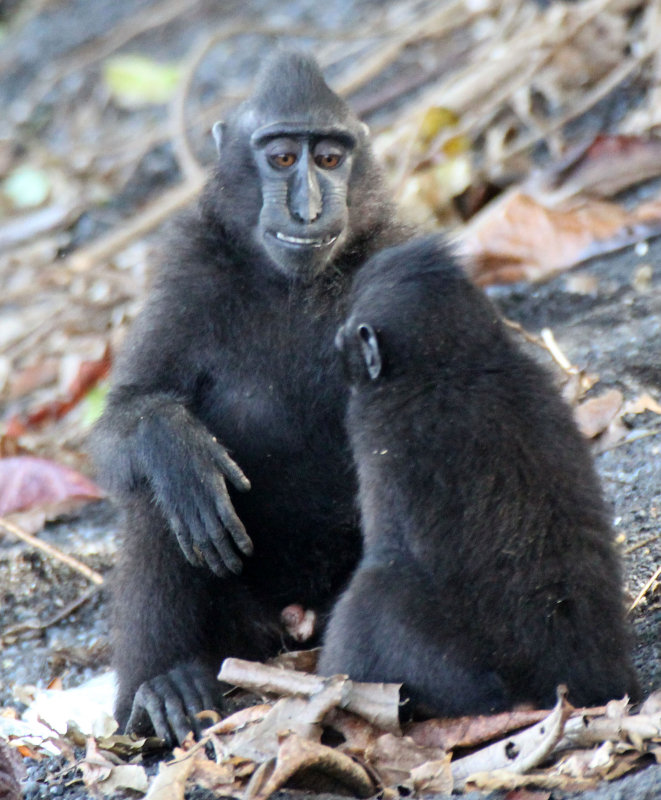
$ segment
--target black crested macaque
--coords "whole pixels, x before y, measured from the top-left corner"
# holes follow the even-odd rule
[[[379,253],[356,275],[349,314],[337,337],[351,387],[347,424],[358,475],[364,549],[361,562],[328,622],[319,669],[322,674],[345,673],[359,681],[402,681],[415,713],[450,716],[503,710],[520,701],[552,706],[557,684],[566,683],[572,703],[590,705],[637,692],[637,681],[629,659],[629,637],[625,626],[620,574],[607,512],[587,447],[544,370],[516,347],[487,298],[467,280],[444,245],[431,237]]]
[[[338,326],[347,313],[346,301],[353,273],[374,253],[411,235],[395,222],[363,125],[326,84],[314,60],[302,54],[278,53],[263,66],[253,96],[214,130],[220,157],[196,210],[185,217],[167,245],[149,297],[116,364],[108,406],[92,438],[92,450],[102,480],[126,510],[126,534],[114,585],[114,664],[120,680],[116,714],[121,726],[136,731],[154,730],[171,743],[196,727],[195,712],[221,705],[216,675],[225,656],[261,659],[277,652],[282,640],[281,612],[293,603],[309,609],[328,609],[349,577],[361,553],[355,474],[343,422],[348,392],[333,341]]]

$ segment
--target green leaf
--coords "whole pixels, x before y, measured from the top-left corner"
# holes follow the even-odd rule
[[[163,64],[139,55],[126,54],[112,57],[104,62],[103,75],[106,85],[116,103],[122,107],[131,109],[168,102],[173,95],[181,75],[180,67],[172,64]]]
[[[106,381],[99,383],[92,388],[85,396],[84,403],[83,424],[91,427],[100,417],[104,410],[109,389],[109,383]]]
[[[20,209],[30,208],[38,206],[45,202],[51,192],[51,182],[47,172],[26,164],[13,170],[5,180],[2,185],[3,194],[7,197],[15,208]]]

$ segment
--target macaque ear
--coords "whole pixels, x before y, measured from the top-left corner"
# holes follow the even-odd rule
[[[378,344],[378,339],[375,331],[372,326],[366,323],[362,323],[357,328],[357,333],[360,339],[363,358],[370,378],[375,381],[381,373],[382,367],[382,362],[381,355]]]
[[[215,141],[218,154],[220,157],[221,151],[222,139],[224,128],[224,122],[218,121],[212,126],[212,134]]]

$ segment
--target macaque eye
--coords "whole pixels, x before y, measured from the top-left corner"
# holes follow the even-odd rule
[[[293,166],[297,159],[297,156],[293,153],[282,153],[280,154],[268,156],[270,164],[278,168],[287,168]]]
[[[335,142],[323,141],[315,146],[313,153],[315,164],[322,169],[329,170],[337,168],[343,161],[345,154],[345,149],[339,144]]]
[[[279,138],[272,141],[267,145],[265,151],[267,160],[271,166],[277,169],[286,169],[291,167],[298,161],[300,150],[300,146],[295,140],[288,138]]]

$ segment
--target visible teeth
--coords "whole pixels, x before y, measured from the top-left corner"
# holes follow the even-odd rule
[[[329,236],[323,239],[307,238],[296,237],[285,234],[281,232],[276,232],[275,235],[277,239],[291,244],[317,247],[329,244],[337,238],[336,236]]]

